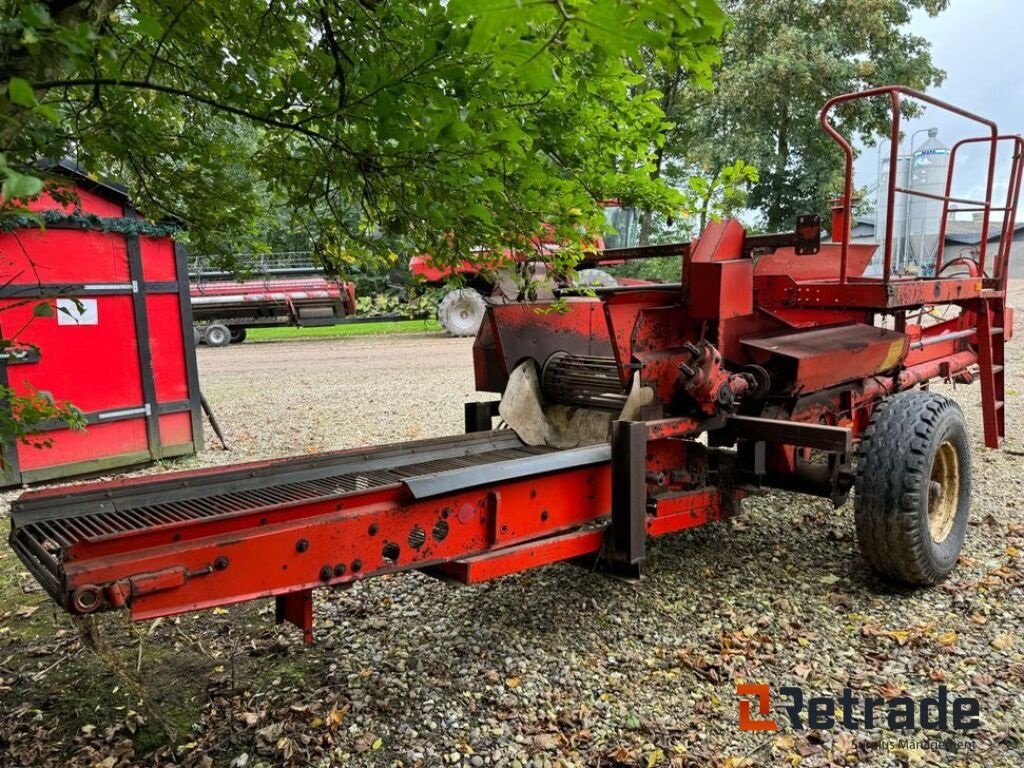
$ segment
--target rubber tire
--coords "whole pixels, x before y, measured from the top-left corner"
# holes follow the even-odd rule
[[[574,285],[585,288],[606,287],[618,287],[617,279],[609,273],[603,270],[591,268],[577,270]]]
[[[449,335],[457,337],[475,336],[484,318],[486,310],[486,303],[483,297],[475,290],[471,288],[464,288],[449,292],[442,299],[438,306],[437,313],[438,321]]]
[[[204,340],[206,344],[212,347],[223,347],[228,345],[231,340],[231,336],[230,331],[227,326],[220,324],[212,324],[206,327],[204,334]]]
[[[198,348],[203,341],[203,332],[199,327],[193,326],[194,336],[194,346]]]
[[[855,517],[858,542],[865,559],[878,574],[887,579],[909,585],[935,585],[947,578],[957,562],[966,534],[971,494],[971,463],[969,434],[962,412],[954,401],[928,391],[909,391],[889,398],[875,410],[857,451]],[[957,506],[951,529],[942,543],[933,541],[928,524],[929,494],[933,465],[940,446],[948,440],[956,450],[959,479]]]
[[[232,344],[245,342],[247,334],[247,329],[244,327],[229,327],[230,339],[230,343]]]

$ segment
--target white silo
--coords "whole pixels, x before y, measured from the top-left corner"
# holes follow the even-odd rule
[[[939,200],[915,196],[910,196],[907,217],[907,238],[908,252],[906,261],[900,262],[903,272],[912,269],[927,274],[934,266],[937,250],[943,203]],[[909,188],[914,191],[942,196],[945,192],[950,150],[936,138],[938,129],[928,129],[928,139],[919,147],[913,151],[910,171]]]
[[[879,162],[875,231],[875,240],[880,244],[868,269],[868,274],[880,274],[883,266],[889,182],[890,157],[887,151]],[[907,205],[906,200],[907,196],[896,192],[894,202],[892,235],[893,241],[891,265],[903,264],[905,249]],[[895,187],[908,188],[910,169],[910,156],[900,154],[897,159]]]

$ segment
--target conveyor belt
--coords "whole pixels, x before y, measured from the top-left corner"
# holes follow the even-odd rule
[[[40,582],[51,592],[56,591],[66,550],[83,541],[95,542],[127,535],[250,514],[265,508],[298,504],[405,483],[415,498],[491,482],[497,477],[520,477],[608,460],[608,445],[564,451],[524,445],[510,429],[299,458],[107,483],[26,493],[12,505],[11,545]],[[479,467],[488,467],[486,472],[475,471]]]

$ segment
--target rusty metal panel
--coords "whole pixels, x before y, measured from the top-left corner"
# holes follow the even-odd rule
[[[984,281],[978,278],[905,279],[888,281],[871,278],[861,278],[846,283],[819,281],[799,281],[788,275],[758,276],[756,283],[758,305],[762,308],[813,308],[834,310],[858,308],[871,309],[892,309],[918,307],[928,304],[956,303],[980,298],[985,288]]]
[[[690,267],[689,299],[690,315],[696,319],[727,319],[753,314],[753,261],[742,258],[737,260],[723,261],[695,262]]]
[[[786,275],[795,280],[833,280],[838,278],[840,272],[841,250],[837,243],[827,243],[822,245],[819,253],[812,255],[797,255],[794,249],[781,249],[758,256],[754,272],[756,279],[774,275]],[[851,244],[848,259],[848,276],[859,277],[863,274],[877,249],[876,244]]]
[[[854,324],[842,326],[804,330],[743,340],[741,344],[751,361],[791,375],[792,391],[801,392],[820,390],[845,382],[864,378],[892,370],[902,362],[909,350],[909,337],[903,333],[863,324]]]
[[[525,359],[533,359],[539,368],[556,352],[599,357],[611,357],[613,353],[602,301],[590,298],[568,299],[559,309],[545,303],[490,305],[474,346],[474,365],[477,390],[503,392],[510,372]]]

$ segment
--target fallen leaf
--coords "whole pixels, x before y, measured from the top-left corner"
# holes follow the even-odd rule
[[[517,677],[510,677],[505,680],[507,687],[515,689],[519,687],[521,680]]]
[[[327,715],[326,720],[327,727],[332,730],[336,729],[341,724],[350,708],[350,704],[347,704],[340,709],[333,705]]]
[[[631,750],[624,746],[619,746],[610,753],[610,757],[616,762],[624,764],[630,764],[634,762]]]
[[[848,731],[841,731],[834,739],[832,745],[834,752],[838,755],[845,755],[852,752],[855,747],[855,739],[852,733]]]
[[[991,645],[998,650],[1005,651],[1010,649],[1014,643],[1014,636],[1008,632],[1004,634],[1001,634],[992,640]]]
[[[958,634],[952,631],[943,633],[938,636],[938,640],[939,644],[945,647],[949,647],[955,644],[958,638]]]
[[[280,737],[284,728],[283,723],[278,722],[270,724],[258,730],[256,733],[258,739],[268,744],[276,742]]]
[[[287,736],[283,736],[277,742],[276,747],[285,761],[290,762],[294,756],[296,751],[296,744],[294,740]]]
[[[881,696],[887,700],[900,696],[903,692],[903,688],[892,683],[885,682],[878,686],[876,690],[878,691]]]
[[[851,596],[846,593],[837,591],[832,593],[829,598],[829,602],[832,607],[841,608],[847,610],[851,610],[853,607],[853,601]]]
[[[560,743],[557,735],[549,733],[544,733],[533,736],[533,745],[542,750],[549,750],[553,751],[559,749]]]
[[[789,750],[793,748],[794,744],[794,738],[790,735],[782,735],[775,738],[774,743],[775,747],[781,750]]]

